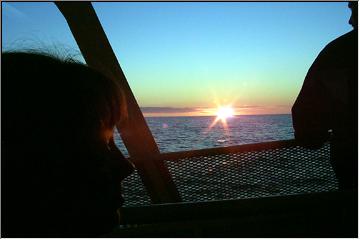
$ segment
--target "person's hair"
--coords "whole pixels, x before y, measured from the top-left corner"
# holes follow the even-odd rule
[[[26,127],[29,120],[34,124],[33,128],[39,124],[39,129],[44,129],[45,126],[56,129],[60,124],[66,126],[70,133],[74,133],[78,136],[79,132],[90,137],[96,138],[102,129],[111,128],[126,115],[126,104],[121,90],[117,83],[107,78],[93,69],[72,59],[62,59],[48,54],[32,52],[9,52],[2,54],[2,82],[5,98],[6,114],[11,118],[11,122],[8,122],[13,132]]]
[[[348,4],[348,6],[351,10],[352,11],[351,20],[348,22],[356,29],[357,29],[358,19],[358,2],[356,1],[350,1]]]
[[[4,186],[2,191],[4,198],[2,229],[9,236],[25,237],[38,236],[74,236],[75,232],[81,236],[91,236],[109,231],[116,222],[116,215],[111,204],[112,198],[108,193],[108,180],[112,175],[106,171],[106,167],[111,158],[107,149],[107,142],[102,138],[105,131],[111,131],[113,127],[124,116],[125,104],[122,92],[117,83],[84,64],[68,59],[61,59],[46,54],[23,52],[2,53],[2,150],[2,173]],[[127,170],[116,168],[118,172]]]
[[[351,10],[356,10],[357,8],[357,1],[350,1],[348,4],[349,8],[353,9]]]

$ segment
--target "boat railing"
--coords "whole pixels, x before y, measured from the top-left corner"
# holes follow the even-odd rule
[[[314,150],[308,149],[298,146],[294,140],[283,140],[270,142],[188,151],[168,153],[163,153],[156,157],[165,163],[180,194],[183,202],[198,202],[220,200],[256,198],[333,191],[338,189],[338,183],[330,163],[330,144],[326,143],[322,148]],[[152,204],[150,199],[136,170],[132,175],[125,179],[123,186],[125,202],[125,206],[144,206]]]
[[[337,182],[330,164],[329,143],[317,150],[309,150],[296,145],[293,140],[200,150],[172,153],[160,153],[158,147],[144,118],[137,102],[91,3],[75,2],[67,3],[59,1],[55,3],[64,16],[84,58],[87,64],[117,82],[122,87],[128,109],[128,121],[123,124],[118,123],[117,128],[130,155],[138,170],[136,171],[123,182],[124,190],[125,206],[141,206],[153,203],[199,202],[204,201],[287,195],[337,190]]]

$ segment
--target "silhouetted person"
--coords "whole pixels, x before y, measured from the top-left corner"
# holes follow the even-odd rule
[[[86,237],[97,236],[111,231],[118,223],[117,210],[123,202],[121,195],[121,181],[133,171],[133,167],[115,147],[112,136],[114,126],[126,113],[121,91],[117,84],[96,71],[82,64],[36,53],[2,53],[2,60],[2,186],[2,237]]]
[[[329,43],[321,52],[312,65],[307,74],[301,90],[292,109],[293,123],[295,131],[295,137],[301,145],[311,148],[317,148],[323,145],[324,142],[329,139],[329,130],[332,130],[331,143],[331,163],[339,182],[339,189],[357,188],[357,75],[357,37],[358,33],[357,28],[357,2],[352,2],[348,4],[352,11],[352,14],[349,22],[355,29]]]

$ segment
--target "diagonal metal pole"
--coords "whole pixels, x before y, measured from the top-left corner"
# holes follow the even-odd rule
[[[143,116],[124,74],[120,66],[109,42],[98,18],[90,2],[59,2],[54,2],[65,18],[87,64],[101,72],[108,77],[118,82],[122,88],[126,97],[128,112],[128,120],[123,124],[117,126],[131,159],[134,163],[150,196],[152,203],[178,202],[182,200],[167,168],[164,163],[159,157],[160,152]]]

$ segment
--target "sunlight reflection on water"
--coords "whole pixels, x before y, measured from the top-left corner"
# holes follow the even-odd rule
[[[208,128],[214,120],[215,117],[148,117],[146,120],[158,146],[161,152],[171,152],[211,148],[215,147],[239,145],[253,143],[281,140],[293,139],[293,132],[291,115],[259,115],[257,116],[237,116],[227,119],[228,127],[228,131],[226,131],[220,122],[214,126],[208,132]],[[128,155],[126,149],[121,140],[119,134],[115,134],[115,140],[116,144],[127,157]]]

